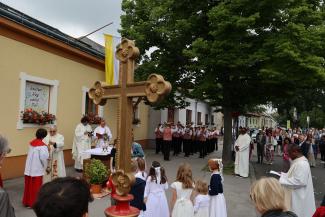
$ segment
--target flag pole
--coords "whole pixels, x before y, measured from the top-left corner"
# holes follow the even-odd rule
[[[88,34],[78,38],[80,40],[98,31],[108,26],[113,24],[113,22],[111,22],[107,24],[89,33]]]

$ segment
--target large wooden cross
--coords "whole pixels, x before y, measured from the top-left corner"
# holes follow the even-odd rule
[[[89,92],[89,97],[93,100],[95,104],[104,105],[106,104],[107,99],[118,99],[117,130],[117,157],[116,155],[118,169],[122,169],[127,172],[130,172],[131,149],[132,141],[133,100],[134,97],[147,97],[148,102],[153,103],[159,103],[164,97],[170,93],[171,89],[171,84],[160,75],[156,74],[151,74],[146,81],[138,82],[134,82],[134,74],[135,60],[139,55],[139,49],[135,46],[133,41],[126,39],[122,39],[121,43],[117,46],[116,55],[117,59],[120,61],[119,70],[119,85],[108,85],[103,82],[97,81],[94,86]]]

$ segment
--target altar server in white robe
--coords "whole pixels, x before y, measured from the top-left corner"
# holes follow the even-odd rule
[[[96,148],[101,148],[107,145],[105,144],[110,141],[112,137],[112,134],[110,129],[106,124],[105,120],[103,119],[102,119],[99,126],[95,128],[93,138],[97,140],[96,144]]]
[[[235,174],[245,178],[248,177],[249,173],[249,148],[251,140],[250,136],[246,133],[246,129],[244,128],[242,128],[238,137],[238,138],[235,143],[235,150],[236,154],[235,163]]]
[[[92,128],[89,124],[89,120],[87,117],[83,117],[80,124],[78,124],[75,130],[75,135],[73,143],[72,154],[75,161],[75,166],[74,164],[75,169],[79,172],[82,172],[83,168],[83,161],[84,159],[88,159],[91,157],[90,154],[85,154],[84,151],[91,149]]]
[[[47,165],[47,161],[49,157],[48,147],[46,145],[43,140],[47,135],[47,131],[41,128],[36,131],[36,138],[30,142],[29,148],[26,160],[24,175],[25,175],[24,190],[23,199],[22,201],[24,206],[28,207],[32,207],[37,199],[38,193],[43,183],[43,178]]]
[[[301,150],[299,146],[294,144],[289,147],[289,155],[292,160],[291,166],[288,173],[281,173],[280,179],[280,183],[285,187],[285,193],[286,207],[291,211],[295,213],[299,217],[307,217],[312,216],[316,209],[315,204],[314,192],[311,172],[310,167],[308,160],[302,154]]]
[[[49,152],[50,157],[49,158],[47,167],[46,172],[43,178],[43,183],[51,181],[56,178],[59,177],[66,177],[66,173],[64,159],[63,151],[64,143],[64,139],[63,135],[62,135],[57,132],[57,128],[55,125],[51,125],[49,129],[48,134],[43,140],[44,143],[49,147],[50,153]]]

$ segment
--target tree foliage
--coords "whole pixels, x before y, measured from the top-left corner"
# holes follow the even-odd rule
[[[174,105],[184,105],[182,100],[184,96],[188,96],[210,101],[211,105],[222,106],[225,114],[225,129],[224,160],[229,161],[230,150],[231,126],[230,112],[241,111],[246,108],[270,102],[276,102],[294,96],[298,90],[316,88],[324,79],[324,44],[323,39],[325,35],[324,18],[324,10],[322,1],[311,0],[166,0],[124,0],[122,8],[125,13],[122,17],[122,35],[136,40],[137,45],[143,55],[137,72],[142,79],[152,72],[160,73],[173,84],[174,90],[181,94],[176,101],[172,94],[163,106]],[[156,49],[150,54],[144,52],[154,47]]]

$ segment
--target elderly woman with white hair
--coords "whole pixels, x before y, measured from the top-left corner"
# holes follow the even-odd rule
[[[7,193],[1,186],[0,188],[0,216],[11,217],[15,217],[14,209],[12,206]],[[0,169],[2,166],[2,164],[6,156],[10,151],[9,145],[7,139],[0,135]]]
[[[52,180],[58,177],[66,177],[66,171],[65,167],[63,151],[64,143],[64,139],[63,135],[59,134],[58,130],[56,125],[51,125],[48,131],[48,132],[47,136],[43,139],[43,141],[49,148],[49,156],[47,168],[44,177],[43,181],[44,183]]]

